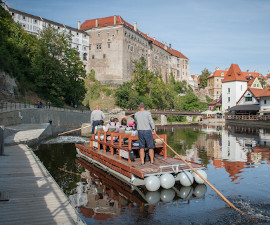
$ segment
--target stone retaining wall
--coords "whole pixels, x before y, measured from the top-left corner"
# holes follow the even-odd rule
[[[8,126],[20,124],[39,124],[51,122],[52,126],[52,134],[55,135],[61,132],[81,127],[82,124],[90,121],[90,113],[76,112],[56,111],[45,109],[23,109],[19,110],[15,110],[10,112],[5,112],[0,114],[0,124],[3,125]]]

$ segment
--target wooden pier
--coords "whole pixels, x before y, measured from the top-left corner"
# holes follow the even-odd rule
[[[70,204],[68,199],[42,164],[32,151],[25,145],[14,145],[16,146],[5,147],[5,156],[0,156],[0,224],[52,224],[84,224],[76,210]]]

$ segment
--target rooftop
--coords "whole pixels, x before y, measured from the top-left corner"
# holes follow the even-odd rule
[[[167,46],[164,44],[158,41],[153,38],[149,37],[149,35],[142,32],[138,29],[133,26],[127,22],[119,15],[115,16],[111,16],[109,17],[99,18],[95,19],[87,20],[81,25],[81,30],[87,30],[96,28],[100,28],[104,27],[120,25],[124,25],[128,27],[136,32],[141,35],[149,41],[153,43],[155,45],[163,49],[172,55],[180,58],[189,59],[180,52]]]
[[[55,25],[60,27],[65,28],[72,30],[76,32],[83,33],[87,35],[88,35],[87,33],[81,30],[79,30],[75,28],[59,23],[43,18],[39,16],[37,16],[30,14],[14,9],[7,6],[9,11],[15,13],[26,16],[27,17],[29,17],[37,20],[46,22],[47,23]]]

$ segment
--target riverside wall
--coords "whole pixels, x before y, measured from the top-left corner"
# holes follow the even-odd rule
[[[5,126],[9,126],[21,124],[34,124],[51,123],[52,133],[53,135],[57,135],[58,133],[73,129],[80,128],[82,124],[90,121],[90,117],[91,113],[89,112],[82,112],[78,111],[74,112],[64,111],[56,111],[48,109],[40,109],[23,109],[0,113],[0,124]]]

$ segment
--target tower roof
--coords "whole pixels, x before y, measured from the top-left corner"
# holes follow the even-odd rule
[[[247,81],[245,74],[243,73],[242,72],[238,65],[239,64],[231,64],[230,68],[229,69],[225,75],[223,81],[222,79],[222,83],[226,82],[239,81],[244,81],[248,82]]]

